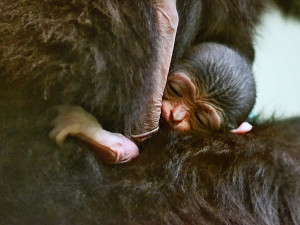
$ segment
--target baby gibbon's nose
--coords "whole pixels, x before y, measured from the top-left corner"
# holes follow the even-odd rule
[[[171,120],[174,122],[179,122],[183,121],[187,114],[187,110],[185,106],[181,104],[176,106],[172,109],[171,114]]]

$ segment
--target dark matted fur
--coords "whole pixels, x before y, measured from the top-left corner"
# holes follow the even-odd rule
[[[142,147],[140,156],[129,165],[107,166],[97,162],[84,146],[74,140],[68,141],[64,149],[60,149],[48,139],[48,124],[46,112],[53,104],[70,103],[81,105],[92,112],[110,130],[123,131],[127,133],[140,122],[138,117],[143,110],[143,104],[151,95],[151,72],[156,60],[156,29],[152,10],[149,1],[117,0],[18,0],[1,0],[0,5],[0,202],[0,224],[206,224],[299,224],[299,119],[258,126],[254,132],[246,136],[238,136],[221,134],[211,138],[202,138],[196,133],[182,137],[172,134],[161,133]],[[180,22],[174,55],[174,60],[179,59],[192,44],[208,40],[227,44],[243,53],[250,61],[253,57],[252,40],[253,26],[256,22],[265,1],[177,0]]]
[[[0,69],[1,88],[9,92],[19,92],[24,97],[28,97],[45,106],[64,103],[82,105],[89,111],[94,113],[101,123],[113,130],[117,130],[129,134],[133,126],[138,126],[139,119],[152,92],[151,76],[156,60],[156,45],[157,35],[153,11],[149,1],[140,1],[128,0],[124,1],[110,0],[93,1],[83,0],[66,1],[54,0],[37,1],[31,0],[15,1],[5,0],[0,3],[1,8],[0,19],[0,28],[1,32],[0,47],[1,56]],[[1,100],[2,109],[16,112],[17,102],[9,110],[6,101]]]
[[[274,4],[280,9],[285,16],[289,16],[297,19],[300,20],[300,1],[296,0],[291,0],[287,1],[283,0],[273,0]]]
[[[265,0],[233,0],[229,1],[219,0],[178,0],[177,2],[179,15],[179,31],[176,38],[175,49],[173,55],[173,60],[178,60],[190,46],[196,43],[211,42],[215,42],[227,45],[227,46],[237,50],[250,61],[253,62],[254,58],[253,37],[255,30],[255,25],[259,22],[260,16],[269,1]]]
[[[95,161],[95,158],[78,143],[70,141],[64,149],[57,149],[54,144],[50,146],[47,138],[40,139],[38,151],[35,147],[36,142],[31,139],[25,142],[22,149],[2,149],[0,157],[0,224],[117,224],[166,224],[175,225],[187,224],[220,225],[224,224],[257,225],[296,225],[300,223],[300,118],[255,126],[252,133],[244,136],[220,134],[210,138],[201,138],[197,132],[182,137],[172,134],[161,133],[143,146],[140,156],[130,164],[107,166]],[[31,137],[31,133],[22,137]],[[27,132],[37,130],[33,128]]]

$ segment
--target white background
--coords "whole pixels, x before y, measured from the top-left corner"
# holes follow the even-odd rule
[[[296,21],[292,19],[283,18],[278,11],[272,11],[264,16],[261,26],[257,29],[256,48],[256,58],[254,64],[254,70],[257,86],[257,100],[254,112],[262,115],[262,117],[268,117],[274,113],[276,117],[289,117],[297,115],[300,116],[300,20]]]

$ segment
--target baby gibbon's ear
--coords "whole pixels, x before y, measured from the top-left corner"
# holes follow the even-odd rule
[[[252,125],[247,122],[244,122],[236,129],[231,130],[230,132],[236,134],[244,134],[250,132],[252,129]]]

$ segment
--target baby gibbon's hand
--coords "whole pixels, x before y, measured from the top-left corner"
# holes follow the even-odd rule
[[[108,132],[101,127],[96,118],[78,106],[65,105],[67,106],[57,106],[58,116],[52,121],[51,126],[54,128],[49,132],[49,137],[53,140],[61,147],[67,136],[75,136],[87,144],[90,148],[100,160],[108,164],[115,164],[128,162],[135,158],[139,153],[138,147],[130,140],[121,134]]]

